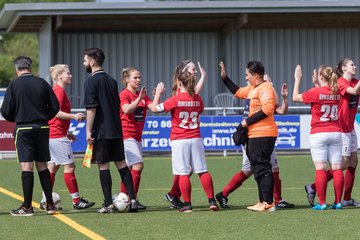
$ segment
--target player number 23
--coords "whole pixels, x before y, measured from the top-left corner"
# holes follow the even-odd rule
[[[330,121],[334,121],[338,120],[338,106],[336,105],[322,105],[321,110],[322,113],[323,111],[323,114],[320,119],[320,121],[324,121],[325,122]]]
[[[182,121],[179,125],[179,127],[187,129],[194,129],[198,127],[198,120],[197,115],[198,117],[198,112],[190,112],[190,115],[189,112],[184,111],[179,113],[179,118],[183,120]],[[188,122],[190,116],[191,121],[189,124]]]

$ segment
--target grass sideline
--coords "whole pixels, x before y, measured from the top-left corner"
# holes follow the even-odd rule
[[[138,239],[288,239],[360,239],[357,224],[360,220],[360,209],[350,208],[339,210],[315,211],[311,210],[305,196],[304,185],[314,180],[314,169],[309,155],[280,155],[279,158],[283,191],[283,196],[287,201],[296,204],[295,209],[281,210],[271,213],[259,213],[246,210],[246,206],[253,204],[257,201],[257,192],[255,182],[253,178],[248,179],[241,187],[230,195],[229,200],[230,209],[217,212],[209,212],[206,196],[201,187],[198,177],[194,174],[191,178],[193,186],[192,200],[194,211],[189,214],[179,213],[169,208],[169,204],[164,200],[164,196],[171,186],[172,181],[170,156],[159,156],[145,157],[145,167],[140,188],[139,198],[142,203],[148,206],[148,210],[136,214],[126,213],[120,213],[109,215],[101,215],[95,212],[102,205],[102,196],[97,169],[94,165],[91,169],[81,169],[81,160],[77,159],[77,169],[76,174],[78,181],[81,195],[87,199],[96,202],[96,207],[82,211],[72,210],[71,200],[63,181],[61,172],[57,175],[54,191],[60,194],[64,209],[61,213],[67,217],[96,233],[106,239],[117,239],[121,238]],[[19,206],[20,202],[0,192],[0,239],[88,239],[86,236],[51,216],[47,216],[43,210],[35,209],[35,217],[12,217],[8,211]],[[207,156],[209,170],[214,180],[215,193],[219,192],[222,188],[241,167],[241,156],[231,156],[225,157]],[[4,188],[17,194],[22,195],[19,166],[14,160],[0,160],[0,187]],[[112,165],[113,193],[118,190],[120,178]],[[35,173],[34,201],[40,200],[41,195],[39,181]],[[360,181],[357,177],[354,188],[353,197],[360,200]],[[332,203],[333,199],[332,181],[328,188],[328,204]]]

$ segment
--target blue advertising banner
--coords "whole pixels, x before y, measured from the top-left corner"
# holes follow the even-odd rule
[[[76,136],[77,139],[78,140],[72,143],[73,152],[85,152],[87,144],[86,141],[86,126],[85,122],[78,122],[74,120],[71,120],[69,130],[70,131]]]
[[[243,117],[237,114],[236,116],[201,116],[200,121],[201,121],[200,130],[204,142],[205,150],[215,150],[219,151],[224,150],[237,150],[240,148],[235,145],[232,139],[232,135]],[[170,144],[171,116],[149,116],[146,119],[143,131],[142,140],[143,151],[171,151],[171,146]],[[283,115],[281,116],[275,116],[275,120],[278,126],[279,135],[275,145],[276,149],[300,149],[300,119],[299,115]],[[72,144],[74,152],[84,152],[86,148],[86,130],[85,123],[79,123],[72,120],[69,131],[72,131],[78,140]]]
[[[298,115],[275,115],[275,120],[278,127],[278,135],[277,139],[275,143],[275,149],[300,149],[300,116]]]

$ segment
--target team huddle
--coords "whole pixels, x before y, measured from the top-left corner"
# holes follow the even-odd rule
[[[112,194],[112,178],[110,172],[110,163],[114,162],[122,181],[118,191],[127,194],[129,199],[128,212],[136,212],[148,208],[139,202],[138,193],[144,166],[141,141],[147,110],[157,113],[171,112],[172,125],[170,134],[173,183],[165,198],[171,206],[181,212],[192,212],[190,175],[197,174],[207,197],[210,211],[229,208],[228,195],[241,186],[244,181],[253,174],[258,187],[258,200],[255,205],[247,207],[251,211],[272,212],[279,208],[291,208],[295,205],[287,202],[282,197],[278,163],[274,147],[278,133],[273,114],[286,114],[288,109],[288,85],[283,84],[281,92],[281,104],[262,63],[258,61],[250,61],[246,67],[247,86],[241,87],[232,82],[226,72],[224,63],[220,62],[221,78],[226,87],[237,97],[244,100],[245,106],[241,127],[247,128],[247,140],[243,147],[243,166],[240,172],[236,173],[219,193],[215,194],[212,176],[208,171],[203,143],[200,133],[200,115],[204,109],[204,104],[200,95],[207,74],[198,62],[201,78],[197,79],[196,64],[189,60],[180,62],[174,73],[171,97],[161,102],[161,96],[165,91],[165,86],[161,81],[152,92],[153,100],[148,96],[146,88],[141,86],[141,75],[138,69],[131,67],[122,70],[122,81],[125,87],[119,94],[117,81],[107,74],[102,67],[106,55],[99,49],[91,48],[84,51],[84,67],[91,75],[85,82],[84,105],[87,113],[71,113],[71,104],[64,89],[71,84],[72,77],[69,66],[61,64],[50,67],[50,73],[53,83],[53,88],[43,79],[31,75],[31,59],[27,57],[18,57],[14,62],[18,78],[11,82],[6,91],[1,113],[6,120],[16,122],[15,139],[18,161],[21,165],[24,202],[18,209],[11,210],[12,216],[32,216],[34,211],[31,203],[34,183],[33,168],[35,163],[43,191],[43,197],[40,203],[41,208],[52,214],[59,210],[54,203],[52,192],[55,180],[55,173],[64,165],[64,181],[70,194],[75,209],[86,209],[94,206],[96,202],[91,202],[80,196],[75,173],[75,165],[71,142],[76,140],[75,136],[68,131],[71,119],[78,121],[86,121],[86,142],[93,146],[91,164],[97,164],[104,202],[98,213],[114,213],[118,210]],[[359,98],[360,82],[353,78],[356,67],[351,59],[343,59],[336,70],[328,66],[321,66],[313,74],[314,88],[300,94],[299,90],[302,74],[300,65],[296,67],[293,100],[311,105],[312,119],[311,124],[310,149],[316,172],[315,183],[305,186],[307,197],[314,210],[327,210],[326,199],[327,182],[333,179],[335,195],[335,199],[331,209],[340,209],[344,206],[360,206],[351,196],[357,163],[357,141],[354,124]],[[316,192],[320,203],[314,204]],[[345,178],[342,172],[346,169]]]

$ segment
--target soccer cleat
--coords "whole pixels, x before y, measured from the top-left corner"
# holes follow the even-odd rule
[[[95,202],[90,202],[83,198],[80,198],[79,202],[75,203],[73,203],[73,207],[76,209],[82,210],[80,209],[86,209],[91,207],[95,205]]]
[[[137,201],[138,209],[141,210],[146,210],[147,206],[146,206],[142,204],[137,200],[135,201]]]
[[[349,199],[351,200],[343,200],[341,201],[341,205],[344,207],[351,206],[360,207],[360,203],[355,201],[354,199]]]
[[[248,210],[257,211],[258,211],[259,208],[262,207],[262,204],[259,200],[255,205],[249,206],[247,208]]]
[[[209,210],[212,211],[218,211],[219,209],[219,207],[218,207],[214,198],[210,199],[209,200]]]
[[[318,203],[313,207],[312,206],[312,210],[326,210],[327,209],[327,205],[325,203],[321,205]]]
[[[218,202],[221,208],[229,208],[228,204],[227,206],[228,200],[228,198],[224,197],[222,193],[223,192],[219,192],[216,196],[215,195],[216,199]]]
[[[184,205],[184,203],[182,202],[175,196],[170,195],[170,193],[167,193],[164,198],[169,202],[170,202],[171,208],[181,209]]]
[[[34,214],[34,212],[33,207],[31,207],[27,209],[25,207],[23,203],[18,209],[14,209],[10,211],[10,214],[13,216],[33,216]]]
[[[47,214],[52,215],[50,214],[54,214],[58,209],[52,204],[46,204],[46,210]]]
[[[276,211],[276,206],[274,201],[272,204],[269,204],[265,202],[264,201],[261,205],[256,211],[265,212],[272,212]]]
[[[98,210],[98,213],[108,214],[115,213],[117,211],[114,205],[112,204],[108,206],[105,206],[105,204],[103,204],[103,207]]]
[[[313,206],[315,205],[314,202],[316,194],[316,192],[312,189],[311,184],[307,184],[306,186],[305,184],[305,190],[307,194],[307,198],[310,205]]]
[[[40,209],[45,210],[46,204],[46,202],[44,202],[40,201],[39,206]]]
[[[128,209],[128,212],[138,212],[139,208],[138,206],[138,202],[134,199],[133,198],[130,202]]]
[[[277,205],[276,203],[276,207],[279,208],[292,208],[296,205],[286,202],[285,200],[281,200]]]
[[[337,210],[342,209],[342,207],[341,203],[336,203],[335,205],[335,203],[329,207],[331,208],[329,209],[336,209]]]
[[[192,212],[192,206],[190,205],[186,205],[184,206],[178,210],[179,212],[188,213]]]

